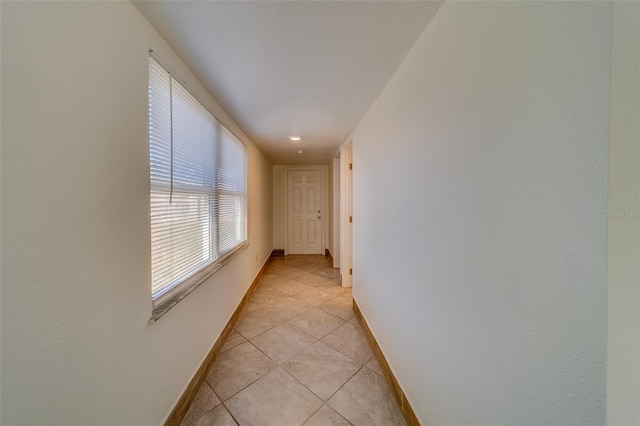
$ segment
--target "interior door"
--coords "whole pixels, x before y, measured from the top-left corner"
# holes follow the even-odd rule
[[[322,220],[323,216],[322,201],[322,176],[321,171],[317,170],[302,171],[290,170],[287,174],[288,214],[287,218],[288,254],[322,254]]]

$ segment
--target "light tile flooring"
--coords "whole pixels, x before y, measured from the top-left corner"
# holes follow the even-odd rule
[[[383,425],[405,425],[404,421],[352,310],[351,291],[340,286],[337,270],[332,268],[327,257],[316,255],[293,255],[273,259],[203,384],[183,421],[183,425],[272,425],[276,426]]]

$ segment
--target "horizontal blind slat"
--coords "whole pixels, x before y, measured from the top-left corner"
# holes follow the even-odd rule
[[[151,251],[152,284],[151,289],[154,302],[165,293],[246,239],[246,149],[187,89],[156,61],[149,57],[149,123]]]

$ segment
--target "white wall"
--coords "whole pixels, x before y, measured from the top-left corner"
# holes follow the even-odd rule
[[[272,171],[269,162],[229,119],[171,49],[130,2],[2,2],[2,308],[2,424],[114,424],[158,425],[166,418],[211,347],[272,248]],[[148,133],[148,48],[156,50],[248,146],[249,248],[152,325],[146,323],[151,316]]]
[[[561,425],[600,425],[605,423],[605,337],[607,162],[611,4],[579,2],[445,2],[354,133],[354,295],[422,424]]]
[[[286,245],[286,171],[285,166],[279,165],[274,165],[273,168],[273,249],[285,249]]]
[[[608,252],[607,405],[607,424],[612,425],[640,425],[640,216],[640,133],[639,129],[640,109],[640,2],[615,2],[613,10],[611,104],[611,120],[609,153]]]

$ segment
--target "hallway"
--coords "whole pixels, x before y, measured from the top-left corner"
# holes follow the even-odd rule
[[[403,425],[404,421],[352,310],[351,290],[340,286],[337,270],[332,268],[330,258],[318,255],[291,255],[273,258],[235,327],[201,387],[182,423],[186,425],[275,425],[279,426],[344,425]]]

